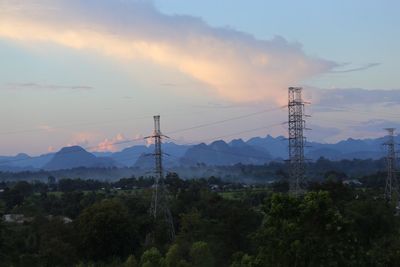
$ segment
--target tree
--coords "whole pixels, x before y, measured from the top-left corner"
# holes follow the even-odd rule
[[[186,257],[188,252],[189,252],[187,247],[183,247],[178,244],[173,244],[169,249],[167,253],[166,254],[165,261],[166,267],[188,267],[192,266],[187,262]]]
[[[29,195],[33,194],[33,185],[25,181],[19,181],[21,182],[17,182],[13,188],[13,190],[20,192],[24,197],[31,196]]]
[[[154,248],[154,247],[147,250],[142,254],[141,261],[141,267],[160,267],[164,266],[164,260],[161,255],[157,248]]]
[[[4,201],[0,200],[0,215],[1,217],[4,213],[6,209],[6,205]]]
[[[207,243],[205,242],[200,241],[193,243],[193,244],[190,250],[190,252],[191,263],[192,263],[194,267],[213,267],[215,261],[213,256]]]
[[[360,252],[356,237],[351,228],[351,222],[347,220],[335,205],[327,192],[320,191],[307,193],[303,198],[296,198],[290,195],[274,194],[265,207],[266,214],[263,225],[258,231],[256,237],[259,248],[256,260],[260,262],[261,266],[355,266]]]
[[[242,252],[238,252],[233,255],[233,261],[230,267],[257,267],[260,265],[258,264],[257,264],[253,256],[251,256]]]
[[[130,255],[125,262],[124,261],[123,267],[139,267],[138,263],[134,255]]]
[[[76,252],[74,247],[72,244],[66,243],[61,240],[57,238],[53,238],[42,243],[40,250],[40,255],[42,259],[46,266],[63,266],[67,267],[72,265],[76,259]]]
[[[182,259],[183,257],[181,250],[178,244],[174,244],[170,246],[168,251],[167,251],[165,259],[166,265],[168,267],[173,267],[177,266]]]
[[[93,205],[84,210],[78,218],[77,223],[77,230],[79,234],[80,246],[82,254],[88,259],[99,260],[105,260],[116,256],[123,257],[129,255],[134,248],[135,240],[127,210],[121,203],[115,200],[104,200]]]

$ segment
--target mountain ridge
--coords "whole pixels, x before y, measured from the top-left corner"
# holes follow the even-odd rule
[[[233,139],[228,142],[221,140],[216,140],[208,144],[202,143],[194,145],[181,145],[170,142],[163,144],[163,151],[169,155],[164,158],[165,166],[192,165],[200,164],[213,165],[231,165],[239,163],[260,165],[270,161],[283,160],[287,158],[288,151],[286,138],[282,136],[273,137],[268,135],[264,137],[253,137],[245,141],[241,138]],[[43,154],[35,157],[24,153],[19,153],[15,156],[0,156],[0,171],[20,171],[44,169],[48,170],[65,169],[77,167],[133,167],[150,168],[153,164],[152,158],[144,155],[153,153],[154,146],[136,145],[114,152],[89,152],[80,146],[65,147],[56,153]],[[309,142],[310,148],[305,149],[305,157],[314,160],[323,157],[331,160],[354,159],[376,159],[381,158],[385,155],[382,144],[386,141],[384,136],[379,138],[358,139],[350,138],[334,143]],[[400,134],[395,139],[400,144]]]

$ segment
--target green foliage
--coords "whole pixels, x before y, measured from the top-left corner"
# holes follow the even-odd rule
[[[0,216],[1,216],[5,213],[6,207],[6,205],[4,201],[0,200]]]
[[[207,243],[205,242],[200,241],[193,243],[193,244],[190,250],[190,256],[193,267],[213,267],[214,265],[214,258]]]
[[[139,267],[138,263],[134,255],[130,255],[125,262],[124,261],[123,267]]]
[[[77,219],[77,230],[79,234],[80,246],[80,250],[84,257],[88,259],[100,260],[104,260],[117,255],[125,256],[130,254],[133,249],[133,230],[131,226],[130,221],[126,207],[118,201],[114,200],[104,200],[85,209]]]
[[[163,267],[165,263],[164,264],[164,260],[161,254],[158,249],[154,247],[147,250],[143,253],[141,258],[140,265],[142,267]]]
[[[266,206],[266,215],[264,223],[258,232],[256,237],[260,248],[257,257],[264,265],[288,266],[347,266],[354,263],[354,256],[358,254],[357,247],[357,239],[350,229],[349,222],[334,205],[328,193],[320,191],[321,192],[310,192],[300,199],[287,195],[274,195]]]
[[[196,180],[182,180],[175,174],[170,174],[165,180],[170,190],[170,206],[176,228],[176,238],[173,243],[167,238],[165,224],[154,222],[148,212],[151,195],[151,189],[136,190],[125,194],[103,191],[82,191],[76,188],[63,192],[48,192],[43,184],[12,183],[6,186],[2,185],[6,190],[0,194],[0,213],[22,213],[26,220],[22,223],[6,223],[0,220],[0,266],[59,266],[102,267],[132,266],[149,267],[194,267],[209,266],[254,267],[275,266],[279,267],[294,266],[397,266],[400,261],[400,219],[394,206],[384,201],[382,197],[383,188],[351,188],[337,181],[344,175],[338,171],[323,171],[331,181],[311,184],[308,193],[298,198],[284,193],[275,193],[271,191],[286,191],[281,188],[252,188],[223,192],[236,197],[228,199],[209,189],[210,184],[224,185],[224,181],[214,177]],[[149,179],[128,178],[117,182],[124,188],[151,184]],[[99,183],[66,181],[72,187],[98,186]],[[318,166],[333,165],[329,161],[319,160]],[[245,171],[260,171],[248,166],[240,166]],[[111,184],[101,182],[105,188]],[[150,232],[155,239],[147,238]],[[235,184],[232,188],[241,187]]]
[[[257,267],[260,265],[258,264],[257,264],[253,256],[251,256],[242,252],[238,252],[233,255],[233,261],[230,267]]]
[[[166,267],[173,267],[178,266],[180,262],[184,259],[184,256],[180,247],[178,244],[172,244],[166,254],[165,259]]]

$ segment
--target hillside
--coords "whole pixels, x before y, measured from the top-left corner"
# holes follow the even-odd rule
[[[76,146],[69,147],[65,147],[55,154],[53,158],[46,164],[42,167],[46,170],[51,170],[70,169],[80,167],[96,168],[97,167],[114,167],[117,165],[113,159],[104,157],[99,158],[83,149],[82,147]]]

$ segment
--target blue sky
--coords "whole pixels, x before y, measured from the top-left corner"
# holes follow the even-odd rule
[[[305,89],[305,97],[313,103],[307,110],[314,116],[307,121],[313,130],[308,134],[312,140],[330,142],[349,137],[364,138],[383,135],[382,127],[398,125],[399,80],[397,73],[399,59],[400,36],[398,32],[400,3],[396,1],[190,1],[181,0],[131,1],[94,0],[82,1],[54,0],[10,1],[0,0],[0,118],[2,122],[0,148],[0,154],[14,154],[20,152],[38,154],[56,150],[66,145],[98,146],[94,150],[120,150],[122,146],[112,146],[114,142],[148,135],[152,130],[152,115],[160,113],[164,132],[171,132],[175,130],[278,107],[284,104],[287,85],[302,85]],[[207,140],[226,135],[230,138],[286,134],[284,125],[268,127],[286,120],[286,109],[267,112],[244,119],[178,133],[172,137],[182,143]],[[240,133],[266,125],[264,129]]]

